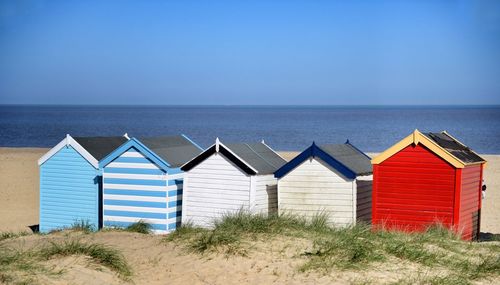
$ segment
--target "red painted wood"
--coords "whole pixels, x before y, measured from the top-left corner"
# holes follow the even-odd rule
[[[438,222],[450,227],[453,225],[454,216],[455,178],[455,168],[425,147],[420,145],[410,145],[378,165],[374,165],[374,173],[372,208],[374,226],[382,226],[386,228],[412,231],[425,229],[430,224]]]

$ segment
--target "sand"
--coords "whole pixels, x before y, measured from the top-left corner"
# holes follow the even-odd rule
[[[247,257],[235,256],[227,257],[222,254],[213,254],[202,256],[189,253],[174,243],[163,242],[161,236],[145,235],[132,233],[107,231],[91,234],[64,232],[47,235],[31,235],[2,242],[10,247],[31,248],[39,248],[41,244],[56,240],[68,240],[74,238],[87,242],[96,242],[112,246],[122,252],[134,271],[133,282],[137,284],[175,284],[272,284],[343,284],[370,280],[375,283],[393,282],[422,270],[413,268],[400,262],[386,263],[366,274],[362,272],[338,271],[327,274],[298,272],[297,267],[304,262],[303,251],[311,246],[310,241],[304,240],[279,238],[271,240],[255,241]],[[29,231],[29,226],[38,224],[38,171],[37,160],[48,150],[39,148],[0,148],[0,232],[11,231]],[[38,280],[40,284],[123,284],[124,282],[108,269],[89,261],[88,257],[78,256],[71,256],[48,261],[47,265],[65,273],[56,277],[39,275]],[[500,233],[500,217],[498,207],[500,200],[500,155],[484,155],[488,162],[485,174],[485,179],[488,186],[488,192],[483,204],[481,232]],[[288,159],[292,158],[296,153],[284,151],[283,156]],[[487,284],[492,281],[484,280],[477,284]]]

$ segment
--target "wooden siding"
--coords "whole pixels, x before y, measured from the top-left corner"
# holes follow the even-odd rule
[[[330,216],[329,223],[336,225],[348,225],[352,224],[354,220],[355,206],[353,202],[353,182],[346,179],[339,173],[325,163],[318,159],[308,159],[280,179],[278,183],[278,206],[280,213],[291,213],[311,217],[322,212],[326,213]]]
[[[277,179],[271,174],[269,175],[255,176],[256,185],[255,186],[256,197],[255,200],[255,212],[267,214],[272,213],[276,213],[278,207],[277,204]]]
[[[182,173],[171,175],[164,169],[160,167],[135,148],[131,147],[103,168],[103,220],[105,226],[114,227],[125,227],[142,220],[152,225],[152,229],[158,233],[162,233],[174,230],[180,224],[182,196]]]
[[[369,224],[371,223],[371,218],[372,212],[371,214],[372,202],[372,180],[357,180],[355,185],[357,190],[356,201],[357,201],[356,206],[356,220]]]
[[[421,230],[430,224],[440,222],[450,227],[453,221],[455,174],[455,168],[420,144],[406,147],[380,164],[374,166],[374,181],[372,219],[373,224],[385,226],[389,228],[408,230]]]
[[[250,210],[250,177],[242,171],[220,153],[216,153],[205,160],[186,173],[186,178],[184,182],[183,210],[182,223],[190,222],[197,226],[210,227],[213,221],[220,218],[226,213],[233,213],[239,210]]]
[[[49,159],[40,166],[40,231],[45,233],[54,230],[70,227],[76,222],[84,221],[93,225],[96,229],[99,225],[99,209],[98,196],[99,182],[98,171],[84,158],[75,150],[70,146],[66,146],[61,149]]]
[[[480,207],[481,191],[481,165],[473,165],[462,169],[462,174],[459,216],[459,223],[458,230],[462,233],[462,237],[467,240],[475,239],[479,225],[479,218],[478,216]]]

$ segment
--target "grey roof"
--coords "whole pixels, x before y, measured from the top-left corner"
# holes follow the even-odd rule
[[[139,138],[140,141],[174,168],[182,166],[182,165],[198,155],[203,151],[189,140],[183,136],[165,136],[163,137],[159,137]]]
[[[435,142],[458,159],[465,163],[485,162],[486,161],[476,154],[468,147],[452,137],[443,131],[444,132],[436,133],[429,132],[423,134]]]
[[[346,143],[344,144],[331,144],[323,145],[319,146],[321,149],[336,160],[343,164],[357,175],[368,175],[372,174],[372,166],[369,157],[358,149],[350,144]]]
[[[98,161],[102,159],[110,153],[116,149],[128,140],[128,139],[122,136],[117,136],[115,137],[73,137],[73,139],[91,154]]]
[[[231,143],[229,144],[223,144],[228,148],[245,162],[251,166],[258,171],[258,174],[272,174],[287,162],[264,143]]]

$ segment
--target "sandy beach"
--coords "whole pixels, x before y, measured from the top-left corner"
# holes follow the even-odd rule
[[[166,280],[171,284],[340,284],[367,282],[376,284],[394,282],[412,275],[428,274],[433,270],[418,265],[402,263],[389,266],[385,265],[377,266],[367,272],[345,271],[334,271],[327,274],[316,272],[301,273],[296,269],[307,258],[302,255],[304,249],[313,246],[309,240],[280,238],[264,241],[256,240],[248,256],[236,256],[228,257],[223,254],[213,254],[202,256],[187,252],[175,244],[162,242],[161,236],[109,231],[89,235],[76,232],[61,232],[45,236],[32,235],[3,241],[3,245],[24,250],[28,248],[34,249],[53,241],[77,240],[103,244],[111,246],[121,251],[134,270],[133,283],[138,284],[165,284]],[[13,231],[30,231],[29,226],[38,224],[38,172],[37,159],[48,150],[43,148],[0,148],[0,217],[0,232]],[[64,274],[54,277],[42,275],[37,277],[37,284],[127,284],[107,268],[91,263],[85,256],[70,256],[50,260],[45,264],[55,270],[63,270]],[[484,155],[488,162],[485,174],[488,191],[484,204],[480,231],[500,234],[500,217],[497,206],[500,201],[500,155]],[[484,279],[475,284],[489,284],[497,279]],[[281,152],[287,160],[296,154],[292,152]]]

